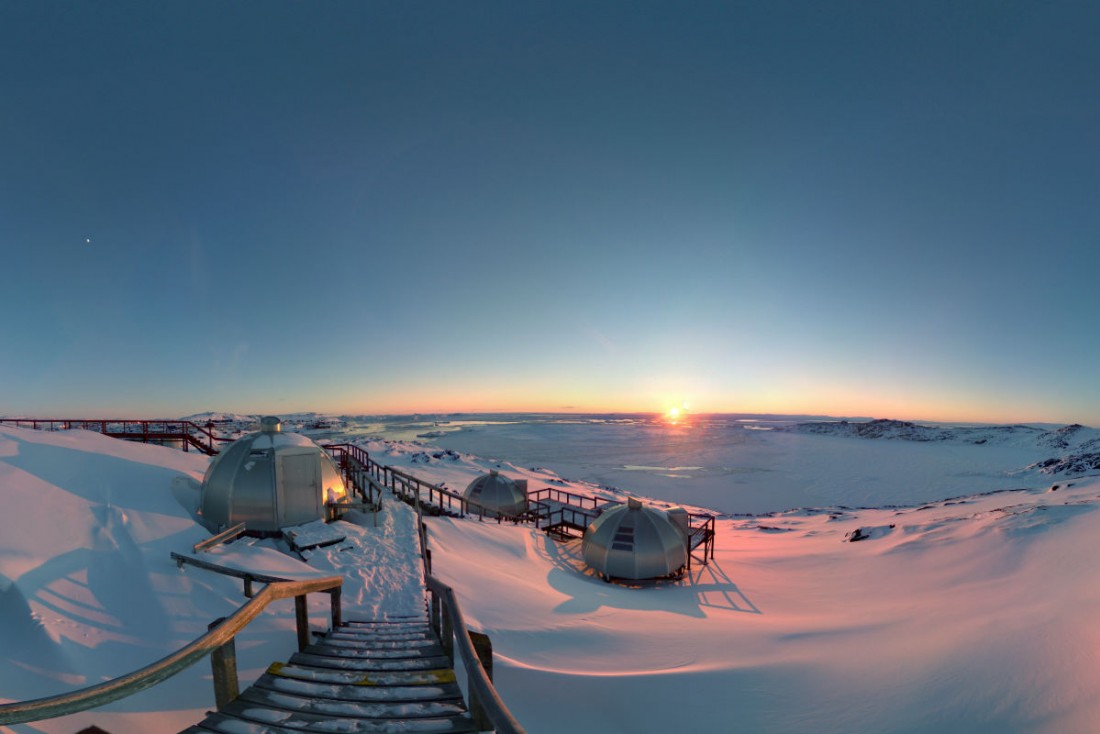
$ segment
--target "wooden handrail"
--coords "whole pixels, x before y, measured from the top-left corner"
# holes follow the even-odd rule
[[[356,493],[368,504],[378,508],[384,488],[371,475],[378,465],[370,458],[368,453],[357,445],[348,443],[329,443],[322,446],[337,462],[345,480],[351,490]]]
[[[215,535],[210,537],[193,545],[193,552],[205,551],[220,544],[230,542],[236,539],[246,531],[246,525],[243,521]]]
[[[282,581],[269,584],[222,623],[183,648],[135,672],[95,685],[64,694],[0,706],[0,726],[54,718],[98,707],[149,688],[181,672],[230,641],[271,603],[280,599],[301,597],[312,592],[328,591],[343,584],[343,577],[335,576],[301,581]]]
[[[481,518],[490,517],[499,521],[524,522],[529,521],[528,512],[515,515],[504,514],[495,509],[468,498],[461,494],[441,486],[427,482],[411,474],[391,466],[377,466],[387,483],[387,487],[395,493],[411,499],[419,499],[419,492],[424,489],[427,493],[426,502],[441,509],[453,510],[456,505],[461,516],[475,515]]]
[[[471,640],[470,634],[453,589],[429,574],[426,578],[427,590],[442,603],[433,603],[432,610],[438,608],[447,621],[462,658],[471,698],[471,710],[479,706],[488,723],[497,734],[526,734],[524,729],[509,710],[500,697],[487,673]],[[443,645],[447,647],[450,640],[446,640]]]
[[[616,504],[615,500],[579,495],[560,489],[547,487],[529,493],[529,498],[533,501],[540,501],[547,500],[584,509],[588,504],[593,511],[603,506]]]

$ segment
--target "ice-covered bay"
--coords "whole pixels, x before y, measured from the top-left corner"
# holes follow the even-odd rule
[[[1050,478],[1021,473],[1023,467],[1050,454],[1027,442],[988,444],[859,439],[771,430],[782,425],[718,421],[673,425],[657,421],[560,421],[536,420],[444,425],[442,435],[420,439],[440,447],[506,461],[521,467],[546,467],[565,478],[590,482],[672,502],[710,508],[721,513],[764,513],[800,507],[873,506],[922,503],[970,493],[1010,488],[1044,486]]]

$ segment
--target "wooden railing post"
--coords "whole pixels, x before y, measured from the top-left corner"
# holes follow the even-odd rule
[[[474,647],[478,658],[490,682],[492,682],[492,648],[491,641],[488,635],[469,631],[469,638]],[[472,721],[479,731],[491,731],[494,727],[476,690],[471,686],[469,690],[469,708]]]
[[[446,601],[441,599],[440,640],[445,652],[453,667],[454,664],[454,638],[453,625],[451,617],[451,612]]]
[[[430,595],[430,619],[431,627],[438,637],[442,638],[441,629],[441,602],[438,594],[431,590]]]
[[[331,627],[334,630],[342,625],[342,587],[337,587],[329,591],[330,596],[331,618]]]
[[[310,637],[308,613],[305,595],[300,595],[295,597],[295,607],[297,631],[298,643],[298,648],[300,652],[305,650],[310,645]]]
[[[220,711],[239,696],[239,685],[237,669],[235,646],[235,638],[231,638],[226,642],[213,650],[210,655],[213,679],[216,708]],[[216,620],[207,627],[211,630],[225,621],[224,617]]]

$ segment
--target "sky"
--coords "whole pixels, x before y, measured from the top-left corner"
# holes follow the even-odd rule
[[[656,411],[813,413],[935,420],[1099,422],[1100,100],[1100,7],[1088,2],[309,2],[0,2],[0,414],[167,418],[201,411],[383,413],[475,411]]]

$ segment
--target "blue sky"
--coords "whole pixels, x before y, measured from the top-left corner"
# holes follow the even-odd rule
[[[929,3],[111,2],[5,2],[0,2],[0,329],[0,413],[174,416],[203,410],[372,412],[521,410],[781,412],[978,421],[1100,421],[1097,266],[1100,262],[1100,43],[1100,9],[1090,3]]]

